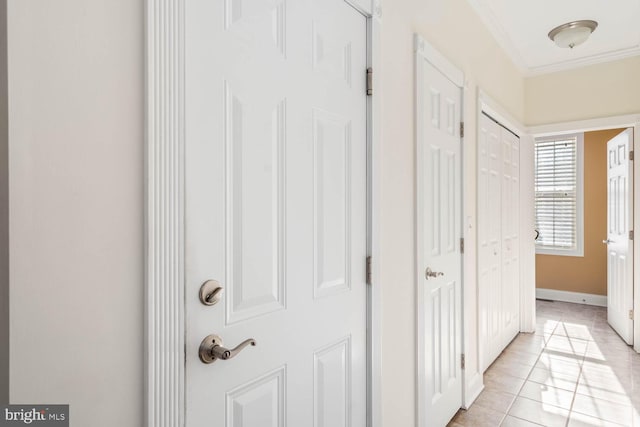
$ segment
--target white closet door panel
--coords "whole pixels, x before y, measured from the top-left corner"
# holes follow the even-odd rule
[[[486,369],[508,344],[519,330],[519,195],[519,138],[483,114],[480,119],[478,150],[478,268],[481,340],[483,347],[481,365]]]

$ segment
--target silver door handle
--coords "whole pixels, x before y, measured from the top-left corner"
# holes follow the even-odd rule
[[[206,364],[212,363],[219,359],[226,360],[233,358],[246,347],[250,345],[255,346],[257,342],[253,339],[247,339],[231,350],[223,347],[223,339],[214,334],[210,334],[201,343],[199,350],[199,356],[201,361]]]
[[[605,244],[609,244],[614,243],[614,241],[609,239],[608,239],[601,241]]]
[[[444,273],[442,272],[436,272],[432,271],[430,267],[426,267],[428,268],[425,271],[425,277],[428,281],[429,278],[435,278],[440,276],[444,276]]]

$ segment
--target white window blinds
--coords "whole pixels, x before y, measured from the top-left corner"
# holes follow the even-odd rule
[[[581,251],[580,243],[582,231],[580,222],[581,208],[581,177],[579,173],[579,149],[581,149],[582,135],[567,135],[558,137],[536,140],[535,147],[535,223],[539,236],[535,243],[539,253],[560,253],[564,252],[568,255],[582,255],[574,252]]]

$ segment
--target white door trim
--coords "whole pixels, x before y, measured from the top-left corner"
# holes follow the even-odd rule
[[[185,0],[146,0],[146,200],[145,249],[146,253],[145,320],[146,345],[145,350],[145,425],[150,426],[184,426],[185,363],[184,260],[184,211],[185,123],[184,104],[185,92],[184,69],[185,28],[184,17]]]
[[[636,145],[636,141],[640,141],[640,114],[631,114],[568,122],[544,125],[538,125],[529,127],[529,134],[533,137],[546,136],[554,134],[561,134],[619,128],[634,128],[634,146]],[[633,165],[634,183],[634,213],[633,224],[640,224],[640,161],[636,160]],[[634,313],[640,313],[640,268],[634,268]],[[640,353],[640,315],[634,316],[634,349]],[[640,239],[634,239],[634,265],[637,258],[636,254],[640,254]]]
[[[422,215],[424,202],[419,174],[423,167],[423,159],[420,153],[419,143],[421,136],[424,117],[424,113],[420,98],[423,87],[421,72],[423,59],[431,64],[456,86],[460,89],[461,100],[460,119],[464,121],[464,73],[432,46],[419,34],[414,34],[414,41],[415,63],[414,67],[415,73],[414,81],[415,87],[415,107],[416,169],[415,211],[416,215],[415,236],[422,236],[422,226],[418,220]],[[416,285],[416,394],[417,426],[427,426],[428,413],[426,415],[423,403],[427,397],[424,382],[425,374],[423,366],[426,330],[421,320],[424,316],[425,296],[423,290],[423,275],[422,266],[423,260],[417,237],[415,241]],[[462,355],[466,353],[465,344],[465,279],[463,273],[465,265],[464,256],[461,255],[461,307],[463,307],[461,315],[461,329]],[[462,389],[461,403],[464,407],[467,383],[466,378],[466,372],[462,370]],[[461,217],[464,224],[465,207],[463,201],[464,184],[461,184]],[[482,380],[480,375],[479,389],[474,391],[473,402],[482,389]],[[464,158],[464,137],[461,135],[461,153]],[[464,168],[461,169],[460,183],[464,182],[463,178]],[[462,233],[464,233],[464,226],[460,224]]]
[[[185,345],[184,244],[185,224],[184,220],[185,122],[184,100],[185,96],[185,0],[146,0],[146,23],[145,27],[146,51],[145,185],[146,189],[145,214],[145,425],[149,427],[179,427],[185,425]],[[367,424],[371,427],[380,427],[382,422],[381,413],[381,285],[379,281],[379,181],[381,134],[380,117],[382,109],[381,97],[375,95],[368,100],[368,227],[368,253],[373,257],[372,284],[369,288],[368,303],[368,343]],[[373,0],[368,19],[368,65],[378,70],[382,68],[381,49],[381,0]],[[374,79],[374,93],[378,95],[381,91],[380,79]]]

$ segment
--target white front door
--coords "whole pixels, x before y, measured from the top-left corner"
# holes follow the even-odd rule
[[[191,0],[186,7],[186,207],[186,427],[364,427],[366,419],[366,28],[366,18],[342,0]],[[223,293],[204,292],[216,305],[205,305],[199,299],[200,286],[208,280],[216,280]],[[256,343],[225,354],[250,338]],[[209,335],[219,336],[223,343],[209,339],[200,351],[202,341]]]
[[[419,365],[420,427],[444,427],[462,405],[461,339],[461,273],[462,261],[460,248],[461,228],[461,140],[460,136],[461,90],[424,58],[418,57],[418,161],[418,303]]]
[[[628,344],[633,344],[633,242],[630,238],[630,232],[633,228],[633,170],[629,154],[633,147],[633,129],[628,129],[607,142],[608,188],[607,196],[608,202],[607,229],[607,265],[608,273],[607,278],[608,322]]]

